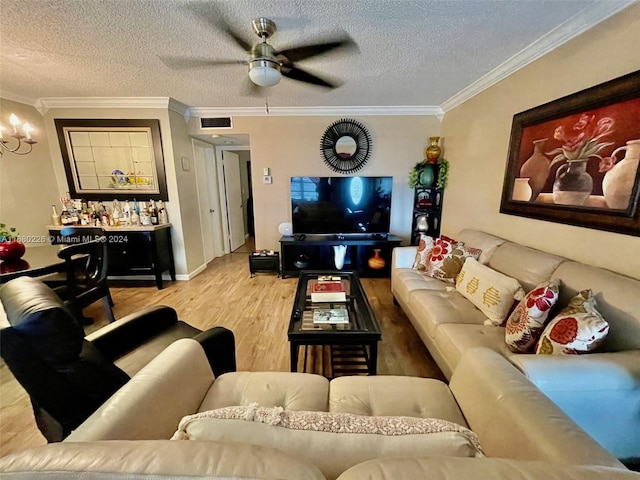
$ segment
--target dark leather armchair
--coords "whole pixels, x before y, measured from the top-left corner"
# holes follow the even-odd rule
[[[0,354],[17,380],[30,396],[38,428],[49,442],[60,441],[89,416],[133,375],[176,339],[193,337],[203,345],[215,376],[236,370],[235,355],[235,340],[232,332],[222,327],[215,327],[204,332],[178,320],[175,310],[165,306],[152,307],[114,322],[85,338],[83,329],[58,296],[41,281],[28,277],[19,277],[0,287],[0,300],[10,326],[0,330]]]

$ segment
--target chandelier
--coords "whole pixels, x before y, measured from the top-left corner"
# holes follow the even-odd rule
[[[26,122],[22,124],[18,117],[12,113],[9,118],[9,122],[12,127],[12,132],[7,135],[15,140],[15,142],[11,140],[5,140],[4,133],[7,129],[0,124],[0,158],[5,151],[19,155],[25,155],[31,152],[34,144],[38,143],[32,139],[31,133],[34,129]]]

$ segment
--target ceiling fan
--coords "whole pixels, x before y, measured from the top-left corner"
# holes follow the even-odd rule
[[[238,64],[247,65],[249,69],[250,88],[254,93],[261,87],[270,87],[278,84],[283,76],[290,79],[330,89],[340,86],[339,82],[322,78],[298,67],[295,63],[329,52],[346,49],[357,50],[357,45],[346,33],[340,36],[321,43],[296,46],[279,51],[266,41],[276,32],[276,25],[272,20],[262,17],[257,18],[252,21],[253,32],[262,40],[253,45],[244,38],[226,23],[220,14],[210,10],[204,11],[202,3],[193,3],[189,8],[218,30],[224,33],[249,55],[249,60],[217,60],[187,57],[161,56],[161,60],[170,68],[177,69],[199,68],[203,67]]]

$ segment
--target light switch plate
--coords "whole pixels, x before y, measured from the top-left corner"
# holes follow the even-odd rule
[[[269,167],[265,167],[263,170],[263,176],[269,176],[270,174],[270,169]]]

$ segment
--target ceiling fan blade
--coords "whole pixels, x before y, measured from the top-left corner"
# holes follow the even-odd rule
[[[321,78],[301,69],[300,69],[293,66],[287,67],[282,66],[281,71],[282,75],[288,78],[299,81],[331,89],[336,88],[341,85],[341,83],[335,82],[330,82]]]
[[[279,55],[283,55],[292,62],[300,61],[338,49],[346,48],[358,50],[357,45],[350,37],[346,36],[345,37],[324,43],[314,44],[290,48],[279,52]]]
[[[201,19],[212,27],[226,34],[241,48],[245,51],[250,52],[252,48],[252,44],[230,26],[219,9],[213,6],[212,2],[189,2],[186,7]]]
[[[216,60],[191,57],[169,56],[159,56],[160,60],[169,67],[176,70],[200,68],[204,68],[213,66],[230,65],[247,65],[247,61],[237,60]]]

